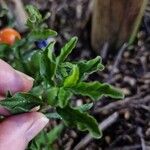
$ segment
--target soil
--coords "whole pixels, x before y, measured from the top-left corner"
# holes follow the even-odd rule
[[[98,140],[93,139],[86,143],[83,147],[78,149],[95,150],[150,150],[150,34],[149,32],[150,28],[149,21],[150,23],[150,18],[146,17],[143,17],[143,21],[135,43],[127,48],[121,48],[115,51],[107,50],[107,46],[103,49],[99,50],[99,53],[95,53],[92,49],[90,42],[91,18],[91,8],[92,4],[90,0],[65,0],[61,1],[59,0],[55,0],[44,1],[40,0],[36,1],[24,0],[24,4],[28,4],[31,3],[36,5],[44,15],[48,10],[52,13],[50,18],[47,21],[48,25],[59,33],[59,35],[57,39],[58,43],[57,48],[59,49],[68,39],[74,35],[79,36],[79,41],[77,47],[69,59],[75,60],[92,58],[98,55],[102,56],[104,65],[106,66],[104,71],[95,74],[90,76],[90,80],[97,80],[103,82],[108,82],[116,86],[121,88],[124,92],[126,96],[124,100],[117,102],[107,98],[104,98],[98,102],[94,104],[94,108],[89,112],[95,116],[99,123],[103,122],[106,119],[113,114],[117,112],[118,116],[110,126],[106,128],[103,132],[103,137]],[[55,145],[56,149],[60,149],[71,150],[75,148],[80,142],[82,143],[86,133],[79,132],[74,129],[66,129],[61,136],[61,138],[57,141]],[[85,100],[80,98],[75,101],[78,103],[84,103]]]

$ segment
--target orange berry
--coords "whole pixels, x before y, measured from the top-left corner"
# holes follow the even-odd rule
[[[20,33],[13,29],[8,27],[9,28],[5,28],[1,30],[0,31],[0,43],[4,43],[9,45],[13,45],[15,43],[16,39],[21,39],[21,37]]]

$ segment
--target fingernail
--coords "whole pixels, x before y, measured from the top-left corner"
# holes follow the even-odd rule
[[[28,80],[33,82],[35,80],[33,78],[17,70],[14,71],[18,72],[16,73],[27,79]]]
[[[29,111],[31,112],[35,112],[39,110],[40,108],[40,106],[36,106],[38,107],[34,107],[34,108]]]
[[[26,132],[25,135],[27,139],[27,141],[29,141],[33,139],[47,124],[49,121],[49,119],[42,114],[40,114],[38,119],[35,121],[33,123],[30,127]]]
[[[4,98],[6,97],[1,96],[0,95],[0,100],[6,99]]]

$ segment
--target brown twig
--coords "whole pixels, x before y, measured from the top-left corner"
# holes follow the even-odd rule
[[[117,147],[109,149],[110,148],[104,150],[134,150],[141,149],[141,145],[139,144],[136,145],[127,146],[121,147]],[[146,150],[149,150],[150,148],[150,146],[146,146]]]
[[[119,114],[120,113],[116,112],[114,113],[107,118],[101,123],[99,124],[99,128],[103,131],[113,124],[115,122],[116,122],[119,116]],[[89,134],[85,136],[73,149],[74,150],[79,150],[87,145],[92,139],[92,138]]]
[[[128,98],[123,99],[125,100],[113,102],[109,104],[104,107],[101,108],[94,111],[94,113],[98,113],[106,111],[114,110],[119,108],[120,109],[128,106],[128,107],[133,105],[133,106],[137,105],[141,104],[139,105],[146,103],[150,101],[150,95],[143,97],[141,97],[141,93],[140,95],[133,96]]]
[[[107,42],[106,42],[103,47],[101,51],[101,55],[102,59],[104,59],[105,61],[108,51],[109,47],[109,43]]]
[[[137,134],[138,134],[141,140],[141,144],[142,150],[146,150],[146,148],[145,141],[143,136],[142,129],[140,126],[137,130]]]
[[[120,50],[119,51],[114,63],[114,64],[109,75],[109,77],[106,81],[109,83],[111,83],[112,77],[113,79],[114,72],[116,69],[117,67],[118,69],[118,66],[121,60],[123,54],[126,49],[127,49],[128,45],[127,43],[124,43]]]

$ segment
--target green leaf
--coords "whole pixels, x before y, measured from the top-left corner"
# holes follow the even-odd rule
[[[31,5],[27,5],[26,8],[26,10],[29,16],[33,16],[37,18],[39,19],[37,20],[41,20],[42,18],[42,16],[39,11],[35,6]]]
[[[89,110],[93,107],[93,103],[87,103],[89,104],[84,104],[80,106],[75,107],[75,109],[80,110],[78,111],[84,112]]]
[[[9,45],[4,43],[0,43],[0,51],[9,50],[10,48],[10,46]]]
[[[45,89],[44,89],[42,85],[38,85],[40,86],[35,86],[31,89],[30,93],[38,97],[40,97],[43,93]]]
[[[42,76],[49,81],[50,84],[54,84],[54,77],[56,70],[56,64],[54,60],[50,54],[52,54],[54,46],[55,43],[53,42],[51,42],[47,47],[42,54],[41,58],[40,67],[40,72],[41,76]]]
[[[37,136],[32,140],[28,148],[30,150],[42,150],[40,149],[47,150],[52,150],[54,149],[52,144],[58,139],[62,132],[64,128],[64,125],[61,124],[56,126],[48,132],[43,131]]]
[[[26,6],[26,10],[27,12],[29,17],[27,21],[27,26],[31,28],[33,28],[38,25],[38,24],[42,22],[42,16],[37,8],[32,5],[28,5]]]
[[[0,18],[1,18],[7,15],[8,14],[8,10],[5,8],[0,8],[1,9],[0,12]]]
[[[46,48],[47,51],[48,49],[48,55],[47,55],[50,61],[54,63],[55,63],[56,59],[56,55],[55,57],[54,52],[55,41],[51,42]]]
[[[58,99],[57,94],[58,96],[59,88],[57,87],[51,87],[51,88],[47,90],[45,96],[47,99],[48,104],[52,106],[56,106],[58,103]]]
[[[45,131],[41,131],[39,135],[38,133],[38,137],[37,135],[31,142],[28,147],[28,150],[41,150],[43,146],[44,145],[47,143],[46,139],[47,141],[46,136],[46,132]]]
[[[6,44],[0,43],[0,58],[6,57],[7,55],[7,58],[12,49],[11,48],[8,44]]]
[[[72,95],[72,94],[68,89],[64,89],[63,87],[60,88],[56,87],[52,87],[48,90],[47,90],[46,94],[45,94],[47,98],[48,104],[52,106],[58,106],[62,108],[65,107],[68,103]]]
[[[55,113],[46,113],[45,116],[50,119],[60,119],[61,120],[62,119],[58,113],[54,112]]]
[[[63,63],[57,66],[56,75],[57,80],[60,86],[63,86],[65,78],[66,79],[69,75],[70,77],[70,75],[72,71],[72,67],[73,69],[74,64],[68,62],[64,62],[66,63]]]
[[[79,68],[80,73],[80,77],[79,78],[81,79],[87,77],[88,75],[98,71],[102,71],[104,68],[103,64],[102,66],[102,61],[100,56],[97,56],[97,57],[88,61],[83,60],[83,61],[78,62],[77,64]]]
[[[88,130],[93,137],[95,138],[99,138],[103,135],[102,134],[99,129],[97,121],[91,116],[88,114],[84,112],[80,112],[79,110],[71,108],[72,107],[66,106],[68,107],[62,108],[64,109],[58,108],[57,109],[58,114],[62,117],[64,122],[69,126],[76,126],[79,130],[84,131]]]
[[[77,37],[72,37],[74,38],[71,38],[69,42],[65,44],[65,45],[61,50],[60,54],[57,58],[57,63],[60,64],[65,61],[65,60],[75,47],[78,39]]]
[[[55,141],[56,140],[58,139],[64,128],[65,127],[61,124],[55,127],[51,130],[49,130],[51,131],[46,134],[48,140],[47,143],[49,145],[53,144]]]
[[[97,82],[91,82],[87,83],[85,82],[81,82],[76,86],[72,88],[72,90],[75,94],[79,94],[81,95],[90,97],[93,100],[98,100],[103,96],[107,96],[113,98],[119,99],[123,99],[124,97],[124,95],[121,90],[118,89],[108,84],[103,83],[103,84],[99,82],[95,81]]]
[[[29,37],[31,38],[29,39],[40,40],[41,40],[49,38],[51,36],[56,36],[57,34],[57,32],[53,30],[49,29],[37,29],[35,30],[34,30],[31,32]]]
[[[58,105],[62,108],[64,108],[68,103],[72,96],[72,94],[69,90],[65,89],[62,87],[59,89],[58,98]]]
[[[16,93],[13,97],[9,98],[4,99],[6,100],[0,101],[0,105],[8,109],[12,114],[16,114],[21,113],[28,112],[33,108],[35,107],[43,104],[41,100],[42,99],[40,99],[37,97],[30,94],[24,93],[17,93],[17,95]]]
[[[38,51],[34,52],[32,56],[31,55],[30,66],[31,71],[35,73],[37,70],[38,72],[40,68],[41,54],[42,56],[41,52],[36,52]]]
[[[64,83],[64,87],[68,87],[66,88],[70,87],[74,87],[77,83],[79,79],[79,69],[77,65],[73,65],[72,71],[70,75],[65,79]]]

